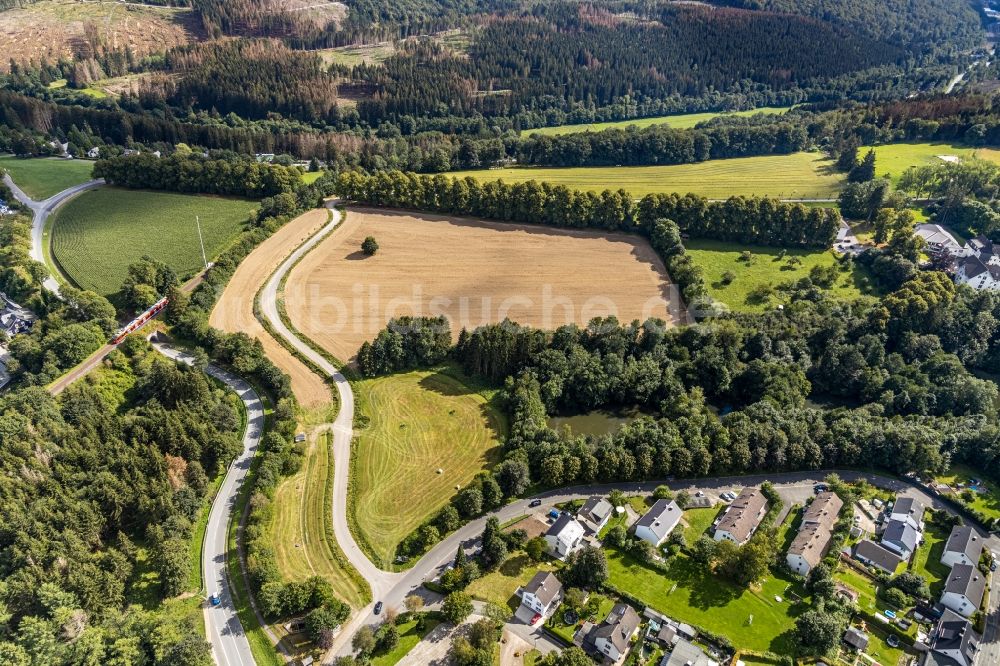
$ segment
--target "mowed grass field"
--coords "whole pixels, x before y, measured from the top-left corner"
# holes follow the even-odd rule
[[[464,486],[498,458],[506,426],[505,420],[486,396],[462,382],[450,368],[411,372],[354,382],[357,405],[355,450],[352,455],[351,502],[352,521],[377,566],[387,569],[393,565],[397,543],[442,507],[454,495],[456,486]]]
[[[557,135],[588,131],[595,132],[613,128],[635,127],[640,128],[665,124],[677,129],[693,128],[698,124],[722,116],[751,116],[759,114],[774,115],[786,113],[792,107],[762,107],[757,109],[732,112],[708,112],[660,116],[620,121],[564,125],[523,130],[522,135],[538,134],[543,135]]]
[[[0,169],[6,170],[12,179],[28,196],[37,201],[46,199],[70,187],[86,182],[91,179],[91,173],[94,163],[90,161],[72,160],[57,158],[43,158],[23,159],[4,154],[0,159]]]
[[[780,294],[765,302],[753,302],[749,295],[755,288],[764,284],[775,287],[784,282],[794,281],[807,276],[814,266],[830,267],[836,264],[836,258],[832,250],[783,249],[763,246],[750,246],[718,241],[693,239],[684,242],[687,252],[695,263],[702,268],[711,296],[736,311],[761,311],[781,300]],[[850,271],[838,273],[837,279],[830,291],[838,297],[848,299],[857,298],[872,291],[871,280],[865,269],[855,263]],[[723,284],[723,274],[728,272],[735,274],[736,278],[729,284]],[[743,251],[750,251],[752,255],[750,264],[739,259]],[[797,257],[802,264],[792,267],[788,262],[789,257]]]
[[[348,565],[332,534],[331,500],[333,468],[331,432],[325,431],[310,435],[306,448],[304,465],[297,473],[282,480],[275,492],[273,503],[273,517],[270,528],[277,563],[283,580],[302,581],[316,574],[330,582],[338,597],[356,609],[364,606],[370,599],[370,590],[362,586],[348,569]],[[332,421],[336,414],[336,406],[328,410],[327,421]]]
[[[210,261],[229,245],[242,229],[256,202],[239,199],[104,187],[82,193],[59,210],[52,224],[51,239],[52,255],[62,271],[80,287],[109,297],[120,290],[130,264],[147,255],[172,267],[183,281],[203,267],[195,217],[199,216],[206,254]]]
[[[833,170],[830,161],[821,153],[802,152],[789,155],[738,158],[679,165],[624,167],[572,167],[568,168],[522,167],[455,172],[449,174],[455,177],[471,176],[482,181],[501,180],[512,183],[532,180],[566,186],[572,189],[598,191],[623,189],[638,198],[650,193],[669,192],[687,193],[692,192],[711,199],[724,199],[736,195],[813,199],[836,199],[844,177]]]
[[[974,148],[958,144],[917,142],[919,143],[903,143],[875,146],[876,162],[876,174],[880,177],[887,176],[895,184],[906,169],[913,166],[931,165],[943,163],[942,156],[966,159],[974,156],[989,161],[1000,163],[1000,150],[985,148]],[[863,156],[872,146],[859,148],[859,156]]]

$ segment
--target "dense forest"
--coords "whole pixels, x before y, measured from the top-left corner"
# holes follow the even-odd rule
[[[0,400],[0,468],[0,605],[4,621],[0,626],[0,662],[7,664],[76,664],[95,663],[202,664],[210,662],[209,646],[199,635],[200,613],[166,614],[129,605],[152,593],[155,600],[172,597],[187,589],[192,566],[191,551],[192,525],[203,508],[214,477],[225,469],[239,446],[240,408],[236,397],[212,385],[200,369],[177,365],[153,352],[142,338],[130,338],[91,381],[75,384],[57,399],[38,387],[9,393]],[[150,592],[137,587],[141,570],[157,582]]]
[[[979,17],[972,3],[965,0],[883,0],[876,2],[865,0],[709,0],[713,4],[756,10],[795,13],[823,20],[834,20],[849,24],[854,28],[894,42],[907,45],[919,50],[937,49],[943,44],[952,44],[966,49],[979,44],[981,37]]]

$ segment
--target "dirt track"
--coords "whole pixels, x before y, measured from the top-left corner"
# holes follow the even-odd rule
[[[548,329],[572,322],[584,325],[593,317],[614,314],[622,321],[658,317],[673,323],[677,320],[671,286],[662,263],[647,242],[638,236],[488,222],[403,212],[359,208],[348,211],[347,219],[289,273],[284,293],[288,316],[299,331],[344,361],[354,357],[362,342],[372,339],[391,317],[416,313],[448,316],[455,336],[463,326],[470,329],[509,317],[512,321]],[[367,257],[359,250],[363,238],[372,234],[381,248],[375,256]]]
[[[288,223],[259,246],[240,264],[213,310],[209,321],[211,325],[227,332],[243,332],[260,340],[268,357],[280,368],[291,377],[293,391],[299,403],[306,407],[312,407],[331,401],[331,391],[322,378],[313,372],[270,336],[254,316],[253,307],[257,292],[283,259],[328,220],[327,209],[317,209],[306,213]]]

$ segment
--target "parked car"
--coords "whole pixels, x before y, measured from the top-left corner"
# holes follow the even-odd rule
[[[380,601],[375,604],[374,609],[374,614],[378,616],[381,612],[383,608],[383,602]]]
[[[220,595],[214,594],[209,597],[209,601],[212,606],[218,606],[221,604],[221,600],[219,596]]]
[[[894,634],[889,634],[886,640],[887,643],[890,647],[895,648],[899,647],[900,643],[898,637]]]
[[[534,625],[542,619],[542,615],[539,613],[535,613],[532,618],[529,624]]]
[[[828,486],[825,484],[820,483],[814,485],[814,492],[818,494],[824,492],[828,490]]]
[[[529,502],[529,507],[537,507],[541,505],[543,502],[539,499],[534,499]]]

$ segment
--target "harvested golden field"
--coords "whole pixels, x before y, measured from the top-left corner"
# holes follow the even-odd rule
[[[285,286],[285,303],[289,318],[298,330],[341,360],[353,358],[364,341],[373,339],[391,318],[406,315],[446,315],[454,332],[508,319],[548,330],[567,323],[585,324],[594,317],[613,314],[623,321],[658,317],[672,323],[678,319],[678,304],[662,262],[644,239],[634,235],[555,229],[529,225],[498,223],[406,212],[359,208],[348,211],[346,220],[291,271]],[[380,248],[371,258],[359,250],[366,236],[374,236]]]
[[[138,57],[196,40],[200,29],[191,9],[185,8],[158,7],[118,2],[80,2],[72,0],[47,0],[0,12],[0,43],[5,44],[5,56],[0,62],[0,70],[8,71],[10,59],[37,62],[44,59],[54,62],[60,58],[90,57],[97,43],[111,49],[122,50],[130,48]]]
[[[287,350],[266,331],[254,315],[254,304],[257,293],[282,261],[304,241],[327,222],[328,214],[327,209],[317,209],[308,212],[289,222],[256,248],[238,267],[212,312],[209,322],[213,326],[227,332],[243,332],[260,340],[269,359],[291,377],[292,389],[299,403],[305,407],[313,407],[329,402],[332,398],[332,392],[323,379]]]

